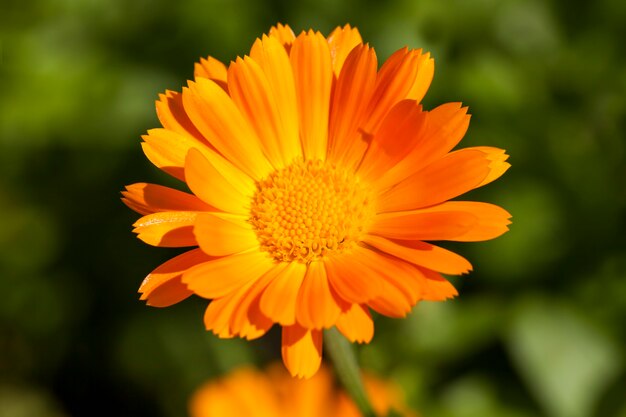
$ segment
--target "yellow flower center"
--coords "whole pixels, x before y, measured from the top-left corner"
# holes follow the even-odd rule
[[[278,261],[307,263],[318,259],[331,252],[341,252],[351,247],[360,240],[363,233],[374,213],[373,203],[366,188],[354,174],[327,164],[319,160],[313,161],[296,161],[285,168],[276,171],[257,183],[257,190],[253,196],[251,208],[251,221],[263,250],[267,251]]]

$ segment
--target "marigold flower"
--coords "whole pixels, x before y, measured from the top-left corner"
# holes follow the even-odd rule
[[[169,306],[194,294],[211,300],[204,317],[205,326],[220,337],[260,338],[274,324],[282,325],[282,357],[292,375],[311,377],[321,364],[322,330],[336,326],[351,342],[370,342],[374,331],[370,310],[392,317],[404,317],[419,300],[444,300],[458,293],[441,274],[462,275],[473,268],[465,258],[427,241],[480,241],[495,238],[508,230],[509,214],[495,204],[448,200],[495,180],[509,168],[504,150],[488,147],[474,147],[452,151],[467,131],[470,117],[460,103],[448,103],[426,112],[419,103],[431,82],[435,65],[427,52],[402,48],[391,56],[379,70],[374,49],[363,43],[358,30],[349,26],[335,29],[328,38],[309,30],[296,37],[288,26],[279,25],[254,43],[248,55],[226,65],[210,57],[195,65],[195,79],[179,92],[167,91],[155,104],[163,128],[150,130],[141,144],[146,155],[157,167],[186,183],[192,194],[153,184],[141,183],[127,186],[123,201],[143,216],[133,225],[140,240],[159,247],[197,247],[157,267],[140,285],[141,298],[154,306]]]
[[[346,393],[336,388],[331,374],[324,366],[312,378],[305,380],[291,378],[282,367],[272,366],[265,373],[252,368],[240,368],[219,379],[207,382],[194,392],[189,403],[190,417],[219,417],[223,416],[242,417],[254,416],[273,417],[312,416],[341,417],[358,417],[362,415]],[[416,417],[416,414],[409,410],[404,403],[400,389],[394,384],[366,374],[364,378],[364,384],[375,412],[383,417],[391,410],[404,417]]]

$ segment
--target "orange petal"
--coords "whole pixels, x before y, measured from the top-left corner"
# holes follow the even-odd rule
[[[186,271],[183,275],[183,282],[187,284],[189,289],[201,297],[212,299],[224,296],[230,292],[235,290],[249,282],[256,280],[272,268],[274,264],[270,258],[264,253],[254,250],[252,251],[218,258],[198,265]]]
[[[481,241],[495,238],[508,231],[510,214],[500,207],[489,203],[462,201],[451,201],[431,207],[412,211],[387,213],[376,216],[374,225],[369,232],[391,238],[405,240],[443,240],[466,241]]]
[[[469,149],[478,150],[485,153],[490,162],[489,167],[489,172],[485,179],[477,187],[481,187],[495,180],[505,173],[511,165],[505,161],[508,159],[509,155],[507,155],[505,150],[492,147],[473,147]]]
[[[363,248],[361,250],[362,254],[358,258],[360,262],[374,274],[380,278],[382,285],[378,294],[366,303],[379,312],[388,316],[395,317],[404,317],[411,309],[419,299],[421,291],[414,278],[417,272],[415,267],[399,259],[392,256]]]
[[[295,82],[290,60],[286,50],[280,43],[277,38],[264,36],[261,40],[257,39],[251,50],[250,57],[259,64],[266,76],[270,92],[276,102],[276,117],[280,120],[282,136],[280,145],[286,162],[302,157],[302,148],[299,135],[298,113]]]
[[[199,77],[210,79],[218,83],[223,88],[227,91],[227,68],[222,62],[210,56],[209,55],[206,59],[201,57],[200,62],[194,64],[194,79],[201,78]]]
[[[457,102],[451,102],[439,106],[429,112],[427,118],[427,128],[419,145],[411,156],[411,164],[415,166],[423,167],[444,156],[458,144],[464,136],[468,128],[471,116],[468,113],[468,108]]]
[[[327,367],[322,366],[314,376],[307,380],[295,380],[285,371],[283,367],[278,368],[274,365],[268,369],[270,376],[274,384],[273,389],[280,394],[281,411],[271,414],[264,415],[263,417],[292,416],[303,417],[324,417],[329,416],[340,417],[356,417],[359,415],[339,414],[336,413],[336,396],[337,390],[335,384],[334,377]]]
[[[329,158],[334,162],[348,168],[358,164],[367,146],[358,131],[363,119],[374,88],[376,78],[377,62],[374,50],[367,45],[362,45],[354,48],[346,60],[334,89],[329,125]]]
[[[368,301],[367,305],[377,313],[388,317],[397,318],[405,318],[414,304],[410,304],[403,300],[402,296],[398,289],[387,284],[384,296],[381,296]]]
[[[206,330],[213,332],[217,336],[221,338],[231,338],[236,335],[230,331],[229,322],[243,290],[247,289],[247,285],[223,297],[212,300],[207,307],[203,319]]]
[[[230,324],[231,332],[249,340],[258,338],[267,332],[274,323],[273,321],[262,313],[260,309],[260,296],[270,282],[272,282],[276,276],[280,274],[287,264],[285,263],[278,263],[258,280],[254,281],[238,304],[231,318]]]
[[[127,206],[139,213],[145,215],[157,212],[172,211],[210,211],[215,210],[211,206],[203,202],[194,195],[183,192],[160,185],[144,183],[136,183],[125,187],[126,191],[121,192],[123,196],[122,200]]]
[[[511,216],[508,212],[499,206],[483,202],[461,201],[451,201],[426,209],[420,211],[435,214],[448,214],[462,212],[473,216],[476,220],[472,226],[465,232],[454,238],[448,240],[461,241],[481,241],[493,239],[503,234],[507,231]]]
[[[492,162],[488,158],[488,154],[469,148],[454,152],[422,169],[380,195],[378,199],[377,212],[412,210],[437,204],[458,196],[479,186],[490,172],[489,166]]]
[[[415,64],[418,68],[418,71],[414,81],[409,91],[406,96],[406,98],[421,102],[431,84],[434,74],[434,59],[430,57],[430,53],[420,54],[420,55]]]
[[[363,265],[357,258],[363,255],[362,249],[357,248],[356,250],[349,253],[326,257],[324,260],[326,271],[331,286],[343,300],[354,303],[362,303],[374,298],[380,294],[382,287],[381,278],[371,270]]]
[[[167,90],[164,94],[159,94],[159,100],[156,101],[156,107],[157,115],[163,127],[168,130],[175,132],[179,134],[191,136],[201,143],[208,144],[206,140],[193,124],[186,113],[182,103],[182,93]]]
[[[367,307],[357,304],[353,304],[350,309],[340,315],[336,324],[337,329],[351,342],[365,343],[369,343],[373,337],[374,331],[374,325]]]
[[[315,159],[326,160],[330,98],[333,76],[329,46],[325,38],[318,32],[309,31],[298,36],[291,47],[290,57],[295,79],[297,103],[300,125],[300,133],[305,159],[317,160]]]
[[[229,338],[238,335],[249,339],[257,338],[266,333],[273,324],[271,320],[264,316],[260,317],[255,317],[251,320],[247,320],[244,324],[250,327],[245,329],[243,326],[233,326],[238,318],[242,309],[246,310],[246,316],[254,314],[254,310],[256,306],[252,306],[252,302],[259,297],[258,284],[265,279],[262,277],[255,281],[250,281],[236,290],[224,296],[211,301],[205,312],[204,319],[206,329],[211,331],[221,338]],[[272,270],[263,276],[272,275]]]
[[[372,139],[369,147],[358,169],[358,173],[361,178],[373,182],[382,176],[399,161],[405,157],[414,147],[418,138],[426,125],[425,121],[427,113],[422,111],[421,106],[410,100],[403,100],[395,105],[384,118],[379,129]]]
[[[258,296],[250,306],[250,309],[245,316],[232,316],[235,317],[245,317],[245,320],[237,333],[239,337],[244,338],[247,340],[254,340],[263,336],[269,331],[274,324],[272,320],[263,315],[260,311],[258,299]]]
[[[144,151],[149,160],[158,167],[182,181],[186,181],[184,170],[187,155],[191,149],[196,149],[217,169],[228,176],[228,180],[235,185],[243,189],[254,190],[254,185],[251,178],[236,168],[228,161],[220,155],[212,148],[202,143],[187,135],[179,134],[175,132],[164,129],[152,129],[143,138],[145,142],[142,145]]]
[[[378,236],[370,235],[366,235],[362,241],[384,252],[404,260],[423,267],[447,274],[457,275],[469,272],[472,268],[471,264],[464,258],[455,253],[431,244],[419,241],[393,241]]]
[[[211,379],[194,392],[189,402],[189,417],[241,416],[258,417],[269,417],[281,415],[282,403],[279,399],[276,387],[272,384],[272,380],[264,373],[255,369],[248,365],[231,371],[225,376],[219,379]]]
[[[289,25],[284,25],[279,23],[275,26],[272,26],[269,32],[270,36],[275,38],[283,45],[290,45],[295,39],[295,35]]]
[[[368,233],[394,239],[409,240],[454,240],[471,231],[478,223],[478,219],[471,213],[462,210],[434,211],[426,209],[412,211],[394,212],[376,215]]]
[[[181,283],[180,279],[186,270],[198,264],[212,259],[199,249],[193,249],[169,260],[158,267],[145,277],[139,289],[141,295],[140,300],[147,300],[148,305],[159,307],[165,307],[176,303],[188,297],[192,293],[185,285]]]
[[[336,294],[331,289],[323,262],[312,262],[308,265],[306,274],[302,283],[298,297],[296,309],[296,318],[298,323],[307,328],[316,329],[328,328],[334,325],[341,311],[340,304],[343,305]]]
[[[198,244],[193,233],[193,226],[198,213],[196,212],[176,211],[178,212],[161,212],[145,215],[132,225],[134,226],[133,232],[138,234],[138,238],[147,243],[154,246],[165,247],[174,247],[197,246]]]
[[[284,326],[295,324],[296,308],[296,303],[299,291],[307,269],[306,265],[298,262],[291,262],[278,274],[266,288],[261,297],[259,305],[262,313],[274,321]]]
[[[259,138],[265,155],[275,168],[281,168],[288,164],[295,157],[293,149],[283,150],[283,144],[289,144],[289,139],[297,140],[297,137],[287,138],[287,133],[279,112],[277,102],[271,89],[269,82],[262,69],[254,60],[248,57],[238,59],[230,65],[228,72],[228,84],[231,97],[241,112],[247,119]]]
[[[189,82],[189,88],[183,88],[183,104],[186,111],[193,123],[204,136],[210,139],[211,144],[225,157],[241,170],[257,180],[265,177],[273,168],[263,154],[260,142],[254,131],[242,115],[228,94],[213,81],[200,77],[196,82]]]
[[[322,330],[308,330],[296,325],[292,326],[284,326],[282,329],[282,347],[281,351],[284,364],[292,376],[300,378],[310,378],[315,374],[321,365],[322,347]]]
[[[191,149],[187,155],[185,163],[185,175],[188,186],[197,196],[207,203],[219,209],[227,212],[245,215],[249,215],[251,197],[254,191],[254,186],[253,182],[225,160],[217,155],[213,155],[212,160],[207,159],[206,155],[195,149]]]
[[[204,153],[213,152],[208,145],[188,135],[164,129],[153,129],[148,131],[148,134],[143,136],[144,141],[141,145],[144,152],[147,157],[156,167],[185,182],[184,168],[185,158],[189,149],[196,148]]]
[[[335,76],[338,77],[341,70],[347,57],[355,47],[363,43],[362,38],[357,28],[352,28],[348,23],[345,26],[336,28],[327,38],[332,59],[332,63]]]
[[[421,269],[424,275],[424,278],[420,279],[422,290],[422,299],[428,301],[443,301],[447,299],[452,298],[458,295],[458,291],[454,287],[454,286],[439,274],[433,271]]]
[[[251,226],[244,218],[220,213],[200,213],[197,218],[195,223],[193,232],[200,247],[205,253],[215,256],[222,256],[234,254],[258,247],[259,243]]]
[[[463,137],[469,125],[470,117],[467,113],[467,107],[461,107],[461,103],[447,103],[427,112],[425,128],[420,134],[412,151],[376,181],[375,185],[379,190],[384,190],[407,178],[424,167],[445,156]]]
[[[365,132],[372,134],[376,132],[381,122],[389,110],[398,102],[405,99],[415,99],[409,96],[420,73],[421,66],[425,65],[424,57],[421,50],[410,50],[403,48],[392,55],[383,65],[378,73],[375,89],[373,93],[369,108],[367,120],[363,128]]]
[[[180,276],[179,277],[171,279],[156,288],[148,295],[146,304],[153,307],[167,307],[177,303],[187,298],[194,293],[188,290],[186,285],[182,283]]]

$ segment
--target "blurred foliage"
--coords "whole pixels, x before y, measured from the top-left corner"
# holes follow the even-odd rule
[[[205,302],[194,298],[168,309],[150,309],[137,300],[136,290],[144,275],[177,251],[149,248],[133,238],[129,229],[136,216],[117,200],[122,186],[139,181],[170,182],[143,158],[138,137],[157,124],[153,99],[165,89],[179,89],[191,75],[194,61],[209,54],[227,62],[246,52],[254,39],[277,22],[288,23],[297,30],[313,27],[327,33],[337,25],[355,24],[382,59],[404,45],[431,50],[437,62],[436,76],[424,103],[428,109],[447,101],[464,101],[474,116],[463,146],[490,145],[508,149],[513,166],[503,179],[470,196],[503,205],[514,214],[511,232],[493,242],[448,246],[469,257],[476,271],[453,281],[462,295],[452,302],[418,305],[406,321],[377,317],[375,341],[358,349],[363,366],[396,379],[406,389],[409,402],[426,417],[549,417],[626,416],[625,328],[626,306],[626,162],[626,50],[626,3],[622,1],[459,0],[329,1],[186,0],[178,2],[138,0],[2,0],[0,8],[0,293],[0,417],[39,416],[181,416],[189,393],[202,381],[244,362],[262,364],[277,357],[279,336],[275,331],[257,342],[221,341],[204,332],[201,317]]]

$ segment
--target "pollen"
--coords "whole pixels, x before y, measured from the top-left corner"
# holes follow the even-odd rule
[[[374,214],[373,202],[365,185],[354,175],[340,168],[325,163],[319,160],[296,162],[282,169],[275,171],[266,178],[258,182],[251,206],[251,222],[256,233],[262,250],[266,251],[277,261],[290,262],[295,261],[306,263],[317,260],[330,253],[345,251],[360,241],[362,236]]]

